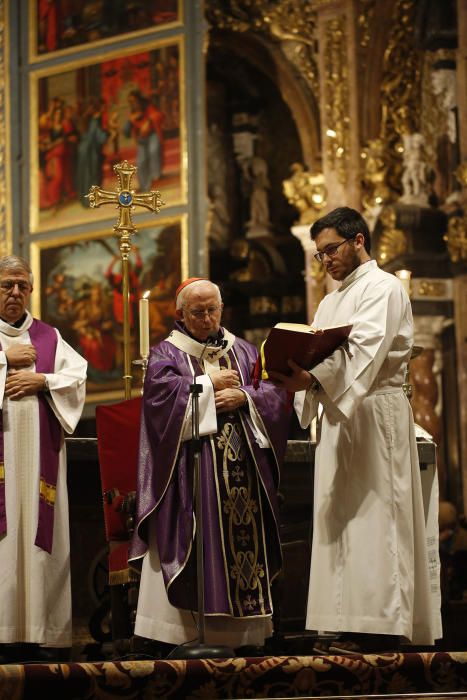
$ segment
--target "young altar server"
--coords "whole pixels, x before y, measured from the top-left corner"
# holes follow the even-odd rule
[[[309,373],[290,361],[293,372],[290,377],[270,372],[277,385],[296,392],[295,405],[303,427],[308,426],[321,404],[322,410],[318,420],[315,470],[314,523],[306,628],[310,630],[343,633],[328,649],[332,652],[395,650],[403,640],[418,645],[432,645],[443,634],[441,625],[437,527],[437,483],[432,483],[431,510],[433,522],[426,525],[419,464],[412,410],[403,388],[407,366],[413,348],[413,324],[410,300],[400,281],[393,275],[381,270],[370,255],[370,234],[366,222],[358,212],[343,206],[318,219],[311,227],[311,235],[316,244],[316,257],[325,267],[328,274],[342,285],[321,300],[313,322],[315,327],[353,323],[347,347],[341,347]],[[433,535],[428,550],[427,531]]]

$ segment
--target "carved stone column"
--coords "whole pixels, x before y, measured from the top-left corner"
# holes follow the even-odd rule
[[[410,381],[412,385],[412,397],[411,401],[415,422],[431,434],[438,447],[437,456],[437,462],[440,491],[440,498],[444,497],[445,490],[446,472],[443,455],[443,426],[441,417],[442,409],[442,400],[441,381],[442,359],[440,335],[446,322],[446,316],[415,316],[414,321],[415,331],[414,336],[415,344],[424,348],[423,352],[410,362]]]

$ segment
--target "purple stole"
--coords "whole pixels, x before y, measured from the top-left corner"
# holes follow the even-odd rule
[[[39,392],[37,396],[39,412],[40,470],[39,506],[38,523],[35,544],[49,553],[52,551],[54,512],[61,440],[61,427],[59,422],[43,394]],[[37,352],[36,369],[37,373],[53,373],[54,369],[57,343],[57,335],[53,327],[34,318],[29,330],[31,341]],[[7,530],[5,492],[3,411],[0,412],[0,536],[6,534]]]

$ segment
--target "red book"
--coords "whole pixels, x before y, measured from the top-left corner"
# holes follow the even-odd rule
[[[288,359],[294,360],[298,365],[307,370],[311,370],[315,366],[321,362],[347,341],[352,325],[342,325],[318,329],[308,325],[293,323],[278,323],[271,330],[268,336],[262,345],[260,353],[261,369],[261,379],[268,379],[268,372],[274,370],[289,376],[293,372],[288,365]]]

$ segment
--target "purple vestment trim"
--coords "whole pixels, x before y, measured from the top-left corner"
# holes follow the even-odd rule
[[[3,536],[7,531],[6,509],[5,494],[5,478],[4,455],[3,426],[3,412],[0,410],[0,467],[1,471],[0,476],[0,536]]]
[[[44,396],[40,392],[37,396],[39,411],[40,462],[39,508],[38,523],[35,544],[50,554],[52,550],[55,496],[59,462],[59,455],[61,440],[61,429],[60,424]],[[41,373],[52,373],[54,369],[57,343],[57,335],[55,329],[39,320],[34,319],[29,329],[30,339],[37,351],[36,372]],[[0,534],[5,534],[7,530],[5,499],[5,483],[3,479],[3,485],[0,481]],[[4,456],[3,411],[0,435],[0,453],[2,463]]]

